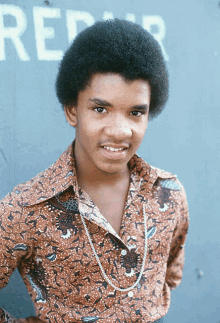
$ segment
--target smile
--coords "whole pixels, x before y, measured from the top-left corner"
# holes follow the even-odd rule
[[[125,148],[115,148],[104,146],[103,148],[114,152],[115,151],[116,152],[121,151]]]
[[[102,146],[101,149],[103,156],[109,160],[113,161],[114,160],[120,160],[124,159],[127,154],[128,148],[122,147],[116,147]]]

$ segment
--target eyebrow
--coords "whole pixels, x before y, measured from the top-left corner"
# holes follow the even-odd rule
[[[104,100],[96,98],[88,100],[92,102],[93,102],[97,105],[104,106],[108,106],[112,107],[112,105],[108,102]]]
[[[112,107],[112,104],[102,99],[96,98],[92,99],[90,99],[88,100],[96,104],[97,105],[104,107]],[[132,109],[140,110],[141,111],[146,112],[150,109],[149,108],[148,104],[145,104],[141,105],[136,105],[131,108]]]
[[[149,106],[146,104],[144,105],[136,105],[131,108],[134,109],[141,111],[146,112],[149,110]]]

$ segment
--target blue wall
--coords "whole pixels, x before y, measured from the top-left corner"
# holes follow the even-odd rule
[[[183,1],[169,0],[131,0],[96,0],[92,1],[58,0],[45,1],[41,0],[0,0],[0,191],[0,199],[16,185],[31,178],[54,162],[74,138],[74,131],[66,122],[61,108],[55,96],[54,83],[60,59],[71,41],[77,33],[96,20],[115,17],[133,20],[149,30],[161,43],[170,73],[170,99],[164,112],[156,119],[150,123],[144,140],[138,152],[146,161],[153,165],[177,174],[186,189],[190,211],[191,224],[186,249],[186,258],[183,282],[172,294],[172,302],[170,310],[165,319],[165,323],[205,323],[210,322],[216,323],[220,321],[220,282],[219,278],[220,258],[219,230],[220,224],[219,204],[220,183],[220,134],[219,130],[220,118],[220,3],[215,0],[187,0]],[[17,271],[12,276],[9,285],[0,291],[0,305],[18,317],[34,314],[33,306]]]

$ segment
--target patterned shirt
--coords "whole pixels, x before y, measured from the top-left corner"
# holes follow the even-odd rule
[[[184,248],[189,222],[187,202],[184,189],[176,176],[151,166],[135,154],[128,163],[130,174],[130,185],[119,234],[118,235],[86,192],[81,189],[77,183],[73,142],[53,165],[26,183],[16,186],[0,203],[0,288],[6,286],[13,272],[17,267],[35,306],[36,314],[43,322],[101,322],[105,323],[122,322],[154,322],[166,314],[170,305],[170,290],[174,288],[181,282],[184,262]],[[22,322],[23,320],[14,319],[11,315],[2,309],[0,313],[0,322]],[[139,280],[134,289],[126,290]],[[100,267],[106,272],[107,280],[103,273]],[[112,287],[109,281],[118,288]],[[145,241],[148,247],[145,251]]]

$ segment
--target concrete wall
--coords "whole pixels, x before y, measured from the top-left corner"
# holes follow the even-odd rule
[[[156,0],[152,1],[146,0],[95,0],[91,1],[59,0],[0,0],[0,199],[17,184],[31,178],[54,162],[74,138],[74,131],[68,126],[55,95],[54,86],[58,65],[63,53],[77,33],[87,26],[100,19],[115,17],[133,20],[149,30],[160,41],[170,72],[170,99],[164,112],[156,119],[150,123],[143,143],[138,152],[149,163],[177,174],[187,191],[191,220],[190,229],[186,249],[186,258],[183,282],[177,290],[172,293],[172,304],[169,312],[164,321],[168,323],[215,323],[220,322],[220,281],[219,277],[220,259],[219,229],[220,225],[219,203],[220,183],[220,134],[219,130],[220,118],[220,3],[216,0]],[[18,317],[34,314],[33,305],[17,272],[12,275],[9,285],[0,291],[0,305]]]

